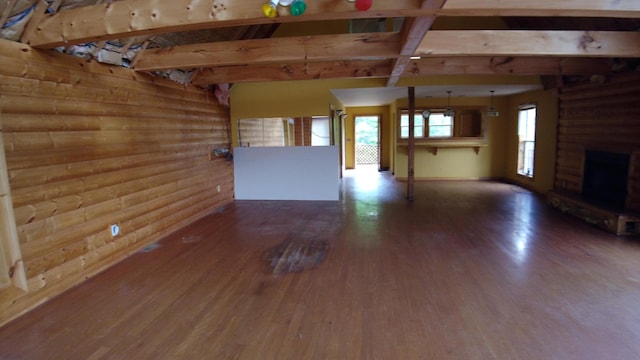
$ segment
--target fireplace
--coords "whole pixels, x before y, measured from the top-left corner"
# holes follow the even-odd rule
[[[587,201],[602,207],[623,210],[625,206],[627,194],[627,182],[629,174],[629,169],[630,155],[621,153],[587,150],[585,156],[582,189],[582,197]]]

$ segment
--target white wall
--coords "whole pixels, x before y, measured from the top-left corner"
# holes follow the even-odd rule
[[[338,148],[334,146],[309,147],[238,147],[234,149],[234,177],[235,199],[240,200],[339,200],[339,169]]]

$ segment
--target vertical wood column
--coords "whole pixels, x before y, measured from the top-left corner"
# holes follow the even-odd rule
[[[408,122],[408,169],[407,192],[407,200],[413,201],[414,197],[414,186],[415,178],[414,180],[415,154],[415,146],[414,123],[415,101],[415,87],[409,87],[408,90],[409,105],[408,114],[409,117]]]

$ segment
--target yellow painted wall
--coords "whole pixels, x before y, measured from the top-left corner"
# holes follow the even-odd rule
[[[429,149],[417,147],[415,154],[415,179],[468,179],[501,178],[505,177],[505,142],[507,131],[507,102],[505,97],[495,97],[494,105],[500,113],[499,117],[485,117],[485,135],[489,145],[481,148],[477,155],[472,148],[439,148],[436,156]],[[398,179],[407,179],[407,146],[396,146],[396,152],[394,168],[394,173]],[[457,98],[450,100],[453,106],[466,106],[489,107],[491,99],[487,98]],[[416,99],[416,107],[444,108],[447,104],[447,98],[441,99]],[[398,112],[408,107],[408,99],[401,99],[397,103],[395,126],[397,132]]]
[[[381,151],[381,167],[391,167],[391,127],[390,106],[377,106],[375,107],[349,107],[345,110],[348,115],[345,126],[348,130],[345,135],[346,141],[346,155],[348,160],[346,163],[346,168],[351,169],[355,167],[355,117],[358,116],[376,115],[380,116],[381,137],[380,141]]]
[[[331,104],[338,108],[343,107],[329,89],[375,87],[385,86],[385,79],[366,79],[344,80],[337,79],[335,80],[315,80],[243,83],[234,84],[230,91],[230,114],[233,145],[237,147],[237,120],[244,118],[284,117],[324,116],[329,116]]]
[[[539,193],[545,193],[553,188],[554,181],[557,137],[558,102],[556,93],[552,90],[545,91],[539,90],[516,95],[508,97],[508,109],[509,113],[508,132],[506,143],[506,178]],[[534,177],[531,179],[517,174],[518,137],[517,133],[518,121],[518,107],[524,104],[533,104],[537,105],[536,118],[536,141],[534,165]]]

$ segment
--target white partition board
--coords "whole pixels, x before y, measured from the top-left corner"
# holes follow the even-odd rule
[[[339,173],[338,150],[336,146],[320,146],[308,147],[239,147],[234,149],[234,176],[235,198],[239,200],[339,200]]]

